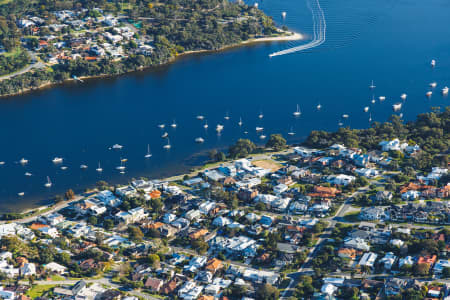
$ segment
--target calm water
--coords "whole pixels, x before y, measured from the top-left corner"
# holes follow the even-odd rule
[[[9,211],[46,203],[50,197],[69,188],[80,190],[100,180],[125,183],[130,177],[156,177],[170,175],[186,170],[195,160],[192,155],[213,148],[225,147],[242,136],[260,142],[255,130],[256,125],[265,127],[264,134],[287,133],[292,126],[296,134],[289,142],[301,141],[313,129],[336,130],[342,113],[351,115],[344,125],[359,128],[368,127],[368,113],[363,112],[363,106],[369,106],[374,121],[385,121],[392,113],[391,104],[398,102],[401,92],[409,94],[402,110],[405,119],[410,120],[418,113],[430,110],[431,106],[448,106],[448,99],[442,98],[438,92],[445,85],[450,85],[449,70],[450,65],[448,32],[450,27],[450,2],[446,0],[413,1],[409,0],[345,0],[339,1],[321,0],[327,23],[327,41],[320,47],[303,52],[269,59],[267,54],[301,44],[297,42],[264,44],[234,49],[221,53],[186,57],[167,67],[112,79],[92,80],[82,84],[70,84],[0,101],[0,160],[7,163],[0,167],[0,211]],[[305,0],[264,0],[259,6],[277,21],[308,36],[312,35],[311,13]],[[162,148],[166,141],[160,137],[163,131],[156,126],[164,122],[173,148],[169,152]],[[367,88],[373,78],[376,85],[375,96],[386,95],[386,102],[371,104],[372,92]],[[431,99],[424,98],[431,81],[438,81],[438,88]],[[55,156],[63,157],[68,170],[62,170],[50,161]],[[114,168],[120,164],[120,158],[128,158],[126,174],[122,175]],[[208,119],[209,129],[205,132],[202,121],[194,119],[200,113]],[[302,112],[301,118],[294,119],[292,114],[298,102]],[[214,130],[218,122],[226,127],[219,137]],[[54,186],[48,190],[44,187],[46,176],[50,176]],[[153,157],[145,161],[146,145],[150,144]],[[125,146],[121,151],[108,150],[115,142]],[[100,175],[94,170],[100,160],[104,172]],[[18,162],[23,156],[29,160],[29,165],[21,166]],[[206,139],[204,144],[195,144],[194,139],[200,136]],[[430,69],[430,60],[437,59],[437,68]],[[286,21],[281,20],[281,11],[287,11]],[[241,130],[237,124],[240,116],[244,123]],[[90,167],[84,171],[79,168],[80,164],[86,164]],[[175,120],[179,127],[174,129],[169,126]],[[17,192],[25,192],[23,199],[17,196]],[[318,103],[322,105],[322,111],[315,110]],[[31,177],[23,176],[26,171],[33,173]],[[226,113],[232,118],[228,121],[223,119]],[[264,114],[263,120],[257,119],[260,112]]]

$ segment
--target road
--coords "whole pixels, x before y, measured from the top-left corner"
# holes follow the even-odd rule
[[[0,77],[0,81],[14,77],[25,73],[28,72],[33,69],[37,69],[44,68],[45,66],[45,64],[38,60],[34,53],[30,51],[28,51],[29,54],[33,63],[22,69],[12,73],[1,76]]]

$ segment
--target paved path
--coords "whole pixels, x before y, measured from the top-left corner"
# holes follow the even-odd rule
[[[33,52],[28,51],[29,54],[33,63],[22,69],[6,75],[0,76],[0,81],[7,79],[9,79],[18,75],[24,74],[24,73],[28,72],[33,69],[37,69],[44,68],[45,66],[45,64],[38,60]]]

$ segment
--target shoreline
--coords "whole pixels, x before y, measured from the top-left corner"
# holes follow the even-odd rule
[[[171,57],[168,61],[160,64],[142,67],[135,70],[128,71],[118,74],[105,74],[89,76],[80,76],[78,79],[85,80],[103,78],[111,78],[128,74],[135,72],[139,72],[153,68],[167,65],[174,62],[179,58],[193,54],[212,53],[218,53],[229,49],[236,48],[248,45],[261,43],[280,42],[303,40],[304,36],[299,33],[291,31],[284,31],[279,28],[279,33],[281,35],[265,37],[259,37],[246,40],[239,43],[224,46],[218,49],[210,49],[187,51]],[[0,98],[7,98],[21,95],[36,91],[71,82],[75,82],[78,80],[76,79],[71,78],[58,82],[46,82],[37,87],[26,88],[18,92],[4,95],[0,95]]]

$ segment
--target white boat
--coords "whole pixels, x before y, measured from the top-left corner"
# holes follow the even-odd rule
[[[120,166],[117,166],[116,169],[120,171],[122,171],[126,169],[127,168],[123,165],[123,161],[121,158],[120,162],[121,162]]]
[[[400,113],[399,116],[401,118],[403,118],[403,113]]]
[[[98,164],[98,168],[95,170],[100,173],[101,172],[104,170],[101,168],[100,161]]]
[[[376,101],[373,95],[371,102],[373,104],[377,103],[376,102]]]
[[[364,108],[364,112],[368,112],[369,111],[369,107],[367,106],[365,107]]]
[[[26,173],[24,175],[28,177],[32,176],[32,173],[28,172],[24,172]]]
[[[386,97],[384,96],[379,96],[379,100],[382,101],[386,100]]]
[[[112,150],[113,149],[119,150],[123,148],[123,146],[119,144],[115,144],[112,146]]]
[[[442,91],[442,95],[448,95],[449,89],[447,86],[443,88]]]
[[[120,174],[125,174],[125,171],[120,171]]]
[[[317,110],[320,110],[322,106],[321,106],[320,102],[317,106]]]
[[[431,62],[431,66],[434,67],[435,67],[436,63],[436,60],[432,59]]]
[[[0,161],[0,165],[4,165],[6,163],[4,161]]]
[[[207,129],[209,127],[207,122],[206,120],[204,126],[203,124],[204,129]]]
[[[61,170],[65,170],[69,167],[66,166],[61,166]]]
[[[297,106],[297,110],[294,112],[293,113],[294,116],[297,117],[301,115],[301,113],[298,103]]]
[[[201,137],[197,137],[196,139],[195,137],[195,142],[198,143],[203,143],[204,141],[205,140]]]
[[[238,123],[239,126],[241,127],[243,124],[241,116],[240,119]]]
[[[145,156],[143,157],[148,158],[152,157],[152,155],[150,151],[150,147],[148,143],[147,150],[147,152]]]
[[[244,131],[244,135],[245,133],[247,136],[248,132],[249,131]]]
[[[349,115],[347,114],[343,114],[342,117],[343,118],[347,119],[348,117],[349,119]]]
[[[86,169],[89,167],[87,165],[83,164],[81,164],[80,167],[80,169]]]
[[[286,18],[286,12],[283,11],[282,13],[282,17],[283,19]]]
[[[402,103],[397,103],[392,105],[394,111],[399,111],[402,107]]]
[[[258,116],[259,119],[262,119],[264,116],[262,112],[260,112],[260,114]]]
[[[47,183],[44,184],[45,187],[50,188],[52,186],[52,182],[51,182],[49,177],[47,175]]]
[[[266,137],[266,135],[262,134],[261,136],[260,134],[260,139],[265,139]]]
[[[343,122],[339,121],[341,122],[338,122],[338,126],[343,126]]]
[[[166,132],[164,132],[161,136],[161,138],[167,138],[168,137],[168,133]]]
[[[165,124],[160,124],[157,126],[161,129],[164,129],[165,128]]]
[[[370,112],[369,117],[369,122],[373,121],[372,120],[372,117]]]
[[[437,85],[437,83],[435,82],[433,82],[428,85],[432,88],[435,88]]]
[[[171,125],[172,128],[177,128],[177,123],[176,125],[175,119]]]
[[[29,161],[27,159],[23,158],[19,161],[20,163],[20,164],[24,165],[28,163]]]
[[[374,82],[372,79],[371,84],[369,87],[370,89],[374,89],[376,86],[375,87]]]
[[[291,127],[289,132],[288,133],[289,136],[291,136],[295,135],[295,132],[294,132],[292,127]]]
[[[227,112],[224,118],[225,120],[229,120],[230,118],[228,112]]]
[[[18,195],[19,196],[21,197],[24,196],[25,193],[23,192],[19,192]]]
[[[408,94],[404,93],[399,97],[403,100],[406,100],[407,96],[407,95]]]
[[[256,127],[256,131],[259,132],[259,131],[263,131],[264,128],[262,127]]]
[[[223,130],[224,126],[220,124],[217,124],[216,129],[217,132],[221,132]]]
[[[431,97],[432,95],[432,91],[428,91],[426,94],[427,97]]]
[[[63,162],[63,158],[57,157],[56,157],[51,161],[56,164],[58,163],[62,163]]]
[[[167,144],[163,146],[163,148],[169,150],[171,147],[169,139],[167,139]]]
[[[257,4],[259,3],[254,3],[254,8],[256,8],[257,9],[259,5]]]
[[[129,160],[127,158],[123,158],[123,160],[121,157],[120,161],[122,162],[126,162]]]
[[[204,116],[203,115],[199,115],[195,117],[199,120],[203,120],[204,118]]]

